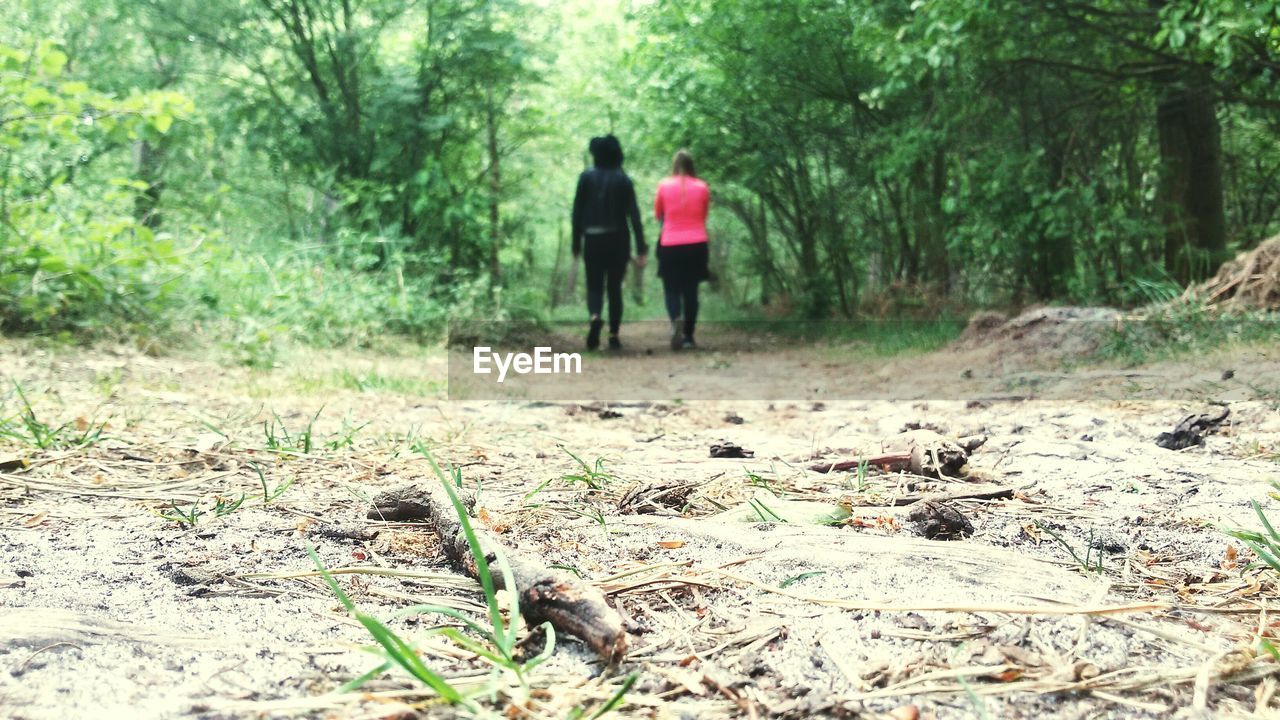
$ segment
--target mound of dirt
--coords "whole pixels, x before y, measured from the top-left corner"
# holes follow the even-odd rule
[[[1213,278],[1189,290],[1189,294],[1201,299],[1207,305],[1220,305],[1241,309],[1264,310],[1280,310],[1280,234],[1263,242],[1253,250],[1239,254],[1236,258],[1223,264]]]
[[[959,343],[967,346],[974,345],[986,340],[992,333],[1008,322],[1009,318],[1006,314],[989,310],[983,310],[975,313],[970,317],[965,329],[958,340]]]
[[[959,348],[991,348],[1002,354],[1012,353],[1061,356],[1088,354],[1096,349],[1103,336],[1103,332],[1122,317],[1121,311],[1104,307],[1064,307],[1032,308],[1008,320],[998,313],[986,311],[975,313],[957,342]]]

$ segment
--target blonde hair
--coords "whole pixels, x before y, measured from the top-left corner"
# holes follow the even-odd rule
[[[672,175],[681,176],[697,177],[692,156],[687,150],[682,148],[675,153],[672,164]]]

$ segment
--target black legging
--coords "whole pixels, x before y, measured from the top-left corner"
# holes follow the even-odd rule
[[[699,283],[709,278],[708,262],[709,256],[707,243],[702,242],[672,246],[659,245],[657,252],[659,263],[659,274],[663,280],[665,301],[669,317],[673,322],[683,317],[683,334],[686,339],[692,340],[699,308],[698,289]]]
[[[682,317],[682,305],[683,307],[683,333],[686,338],[692,338],[694,331],[699,308],[698,293],[699,280],[695,278],[683,277],[676,280],[671,280],[663,278],[665,303],[669,317],[673,322]]]
[[[594,317],[602,313],[605,289],[607,284],[609,307],[609,333],[617,336],[623,312],[623,299],[622,284],[630,257],[629,238],[625,232],[597,235],[586,235],[583,250],[583,257],[585,262],[588,312]]]

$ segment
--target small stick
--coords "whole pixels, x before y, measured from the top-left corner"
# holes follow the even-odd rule
[[[927,494],[915,494],[899,496],[892,501],[895,506],[904,506],[913,504],[919,501],[942,502],[947,502],[955,500],[978,500],[1011,499],[1014,493],[1013,488],[1001,486],[982,490],[964,490]]]
[[[864,462],[870,467],[884,468],[891,471],[905,469],[910,464],[911,453],[890,453],[865,458],[858,460],[819,463],[809,466],[809,470],[821,473],[827,473],[837,471],[846,471],[858,468]]]
[[[72,647],[83,652],[83,648],[75,643],[64,641],[50,644],[40,648],[27,657],[26,659],[13,674],[16,675],[21,675],[25,670],[31,661],[38,655],[48,650],[62,646]]]
[[[475,534],[487,561],[496,568],[497,548],[501,549],[509,565],[516,587],[505,588],[502,573],[493,573],[492,578],[496,589],[510,589],[518,594],[521,613],[533,626],[547,620],[556,629],[583,640],[607,663],[617,662],[625,656],[627,637],[620,614],[607,604],[605,596],[598,588],[567,573],[547,567],[527,554],[504,546],[495,534],[477,526]],[[438,484],[429,482],[422,485],[407,485],[384,492],[374,500],[374,507],[367,513],[370,519],[396,520],[423,519],[440,538],[448,561],[472,578],[478,578],[478,572],[470,546],[450,498]]]

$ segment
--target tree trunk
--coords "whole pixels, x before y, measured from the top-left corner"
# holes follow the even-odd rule
[[[1037,217],[1038,233],[1038,250],[1036,256],[1037,270],[1032,280],[1033,288],[1039,300],[1046,301],[1064,296],[1068,288],[1068,282],[1075,272],[1075,256],[1072,237],[1053,225],[1047,217]],[[1045,132],[1049,141],[1046,148],[1050,189],[1057,192],[1065,182],[1066,149],[1063,144],[1054,140],[1051,133]]]
[[[1164,259],[1166,270],[1180,282],[1187,283],[1207,277],[1225,254],[1225,221],[1223,199],[1220,127],[1216,113],[1216,100],[1202,83],[1189,82],[1184,78],[1167,84],[1157,106],[1157,125],[1162,173],[1159,194],[1165,240]]]
[[[489,204],[490,244],[490,255],[489,259],[491,287],[497,288],[501,280],[501,268],[499,255],[500,247],[500,220],[499,205],[501,190],[500,158],[499,154],[496,109],[491,89],[486,91],[486,114],[490,193]]]
[[[903,202],[898,189],[885,182],[884,187],[886,195],[891,207],[898,238],[898,258],[896,278],[911,283],[918,281],[920,276],[919,269],[920,261],[918,246],[912,246],[908,228],[903,209]]]
[[[144,226],[154,231],[160,227],[161,219],[158,207],[163,189],[163,181],[161,175],[161,167],[163,159],[163,140],[156,144],[146,140],[140,140],[135,143],[135,170],[137,179],[147,184],[146,188],[139,191],[134,203],[134,218]]]

